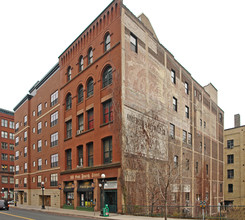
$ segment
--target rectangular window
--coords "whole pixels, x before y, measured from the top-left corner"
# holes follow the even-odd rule
[[[14,161],[14,155],[9,155],[10,161]]]
[[[27,147],[24,147],[24,157],[28,156],[27,155]]]
[[[19,123],[18,121],[15,125],[15,131],[16,133],[19,129]]]
[[[58,132],[57,132],[53,134],[51,134],[51,143],[50,141],[51,147],[59,145],[58,144]]]
[[[15,179],[15,187],[18,187],[19,183],[19,179]]]
[[[200,127],[202,127],[202,119],[200,119]]]
[[[137,52],[137,37],[131,33],[130,36],[130,46],[131,50],[135,52],[136,54]]]
[[[10,184],[14,184],[14,177],[10,177],[10,181],[9,182]]]
[[[2,153],[1,156],[2,160],[8,160],[8,154]]]
[[[228,184],[228,192],[231,193],[233,192],[233,184]]]
[[[174,70],[172,68],[171,73],[171,79],[172,83],[176,84],[176,75]]]
[[[103,103],[103,123],[107,123],[113,120],[113,108],[112,101],[111,99]]]
[[[186,159],[186,170],[189,170],[189,159]]]
[[[177,100],[174,96],[173,99],[173,110],[177,112]]]
[[[78,131],[80,132],[84,130],[84,118],[83,114],[79,114],[81,115],[78,115]]]
[[[28,125],[27,124],[27,116],[24,116],[24,126]]]
[[[55,154],[51,155],[51,168],[56,167],[58,167],[58,154]]]
[[[16,165],[15,170],[15,174],[19,174],[19,165]]]
[[[38,107],[37,111],[37,115],[40,116],[42,112],[42,104],[39,104]]]
[[[175,138],[175,125],[171,124],[170,125],[170,136],[171,138]]]
[[[233,179],[234,177],[234,169],[230,169],[228,170],[227,171],[227,178],[229,179]]]
[[[24,187],[27,187],[27,178],[25,176],[23,183],[24,181]],[[25,202],[26,202],[26,200],[28,199],[24,198]],[[25,195],[24,197],[26,197]]]
[[[93,166],[93,143],[91,143],[93,142],[89,143],[88,142],[87,147],[88,161],[88,166],[91,167]]]
[[[174,157],[174,164],[175,168],[178,167],[178,156],[176,154]]]
[[[94,127],[94,119],[93,108],[87,111],[88,125],[88,130],[95,128]]]
[[[27,163],[24,163],[24,173],[28,172],[27,171]]]
[[[103,139],[103,144],[104,160],[104,164],[111,163],[112,163],[112,137],[108,137],[108,138]]]
[[[51,95],[51,101],[50,105],[51,107],[57,104],[58,102],[58,90],[52,94]]]
[[[9,139],[14,140],[14,134],[13,133],[9,133]]]
[[[232,153],[231,155],[227,155],[227,163],[229,164],[233,164],[234,162],[234,156]]]
[[[37,134],[40,134],[42,130],[42,122],[40,122],[38,123]]]
[[[2,142],[1,143],[1,148],[3,149],[7,149],[8,147],[8,143]]]
[[[25,131],[24,134],[24,141],[28,140],[27,139],[27,131]]]
[[[72,153],[71,149],[67,149],[69,150],[66,150],[66,169],[72,169],[72,154],[70,153]]]
[[[11,121],[9,123],[9,128],[14,129],[14,123],[15,122]]]
[[[1,137],[4,138],[8,138],[8,133],[4,131],[1,131]]]
[[[8,182],[8,177],[6,176],[2,176],[2,182],[3,184],[7,184]]]
[[[66,122],[66,138],[71,138],[72,136],[72,120],[70,120]]]
[[[233,139],[231,140],[227,140],[227,148],[229,149],[233,149],[234,145],[234,140]]]
[[[37,187],[41,187],[41,176],[38,176],[37,179]]]
[[[41,170],[42,168],[42,159],[40,159],[42,158],[38,159],[38,170]]]
[[[19,137],[16,137],[15,140],[15,146],[18,146],[19,144]]]
[[[10,165],[10,172],[14,172],[14,166],[12,165]]]
[[[223,191],[223,185],[224,184],[220,183],[220,193],[224,192]]]
[[[187,106],[185,106],[185,112],[186,118],[189,118],[189,107]]]
[[[208,164],[206,164],[206,175],[208,175],[209,171]]]
[[[4,119],[2,119],[1,122],[1,126],[4,127],[8,127],[8,121]]]
[[[185,93],[188,94],[189,94],[189,86],[187,82],[185,82]]]
[[[15,160],[18,160],[19,158],[19,151],[16,151],[15,154]]]
[[[50,124],[50,128],[51,127],[55,126],[58,122],[58,111],[57,111],[52,114],[51,115],[50,122],[51,120]]]
[[[223,117],[222,113],[219,113],[219,121],[222,125],[223,121]]]
[[[42,149],[42,140],[38,140],[38,144],[37,142],[38,146],[37,150],[39,153]]]
[[[58,186],[58,175],[56,172],[55,174],[51,174],[50,179],[50,186]]]
[[[206,122],[204,120],[204,128],[206,128]]]
[[[188,133],[188,144],[191,145],[192,145],[192,134],[190,133]]]
[[[195,172],[198,173],[198,162],[196,162],[195,167]]]
[[[2,164],[1,167],[2,171],[8,171],[8,165]]]
[[[78,165],[79,167],[83,167],[83,146],[79,146],[77,149],[78,153]]]
[[[187,133],[184,129],[183,131],[183,142],[186,143],[187,143]]]

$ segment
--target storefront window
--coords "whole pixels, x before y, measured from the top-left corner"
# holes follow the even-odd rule
[[[66,196],[67,194],[66,199],[66,205],[74,205],[74,192],[67,192]]]

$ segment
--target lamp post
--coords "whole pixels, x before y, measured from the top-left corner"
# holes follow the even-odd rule
[[[42,209],[45,209],[44,200],[44,191],[45,187],[44,186],[44,182],[41,182],[42,196]]]
[[[104,186],[106,182],[105,178],[105,174],[101,174],[101,184],[100,182],[99,186],[101,189],[101,197],[102,195],[101,204],[101,212],[100,216],[103,216],[103,212],[104,202]]]
[[[2,187],[1,196],[3,200],[4,198],[4,187]]]

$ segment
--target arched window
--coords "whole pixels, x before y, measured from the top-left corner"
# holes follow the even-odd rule
[[[71,109],[72,105],[72,97],[70,93],[68,93],[66,97],[66,110]]]
[[[103,88],[111,84],[112,82],[112,68],[113,67],[109,66],[104,70],[103,74],[103,78],[102,80],[103,84]]]
[[[84,66],[84,62],[83,57],[82,55],[79,60],[79,71],[83,71]]]
[[[104,43],[104,50],[106,51],[110,49],[110,35],[108,32],[105,36]]]
[[[71,79],[71,67],[69,67],[67,73],[67,81],[70,81]]]
[[[93,88],[94,90],[93,80],[94,79],[90,78],[87,83],[87,97],[89,97],[93,95]]]
[[[88,65],[92,63],[93,61],[93,51],[91,47],[88,52]]]
[[[78,103],[82,102],[83,100],[83,85],[79,85],[78,90]]]

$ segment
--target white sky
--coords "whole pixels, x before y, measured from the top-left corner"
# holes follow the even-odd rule
[[[211,82],[218,91],[218,104],[225,112],[225,128],[233,127],[234,114],[240,113],[242,120],[245,116],[244,112],[245,102],[242,98],[245,84],[243,75],[245,71],[244,67],[245,35],[245,0],[153,0],[149,1],[143,0],[124,0],[124,4],[137,16],[143,12],[150,20],[159,40],[192,75],[195,80],[204,86]],[[33,85],[45,75],[58,61],[58,57],[89,24],[110,4],[111,0],[34,0],[0,0],[0,75],[0,107],[11,111],[22,99]],[[241,120],[242,126],[245,121]]]

